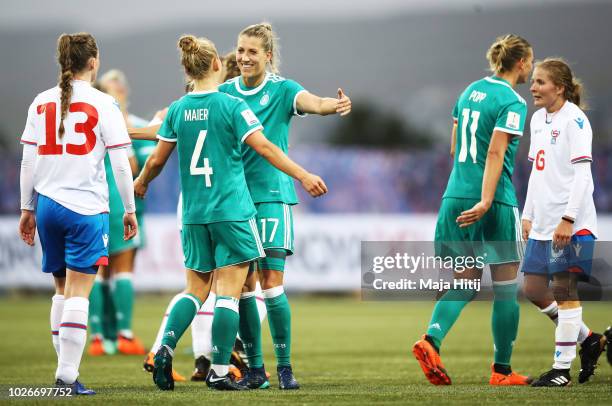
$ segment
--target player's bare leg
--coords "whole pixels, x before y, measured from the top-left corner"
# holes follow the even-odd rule
[[[459,316],[464,307],[475,297],[476,293],[475,289],[451,289],[444,294],[435,305],[431,320],[426,334],[412,346],[412,351],[420,365],[427,379],[434,385],[451,385],[451,379],[446,370],[440,358],[440,347],[443,339],[448,333]],[[482,276],[482,270],[477,268],[469,268],[461,272],[454,272],[454,279],[480,280]]]
[[[519,263],[515,262],[503,264],[490,265],[493,284],[494,298],[492,316],[492,328],[495,351],[491,377],[489,383],[496,386],[527,385],[532,381],[530,377],[513,373],[511,367],[511,357],[514,344],[517,334],[520,311],[517,299],[518,286],[516,281]]]

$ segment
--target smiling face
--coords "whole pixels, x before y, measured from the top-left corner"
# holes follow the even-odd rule
[[[273,53],[265,51],[262,45],[262,40],[256,37],[251,36],[241,35],[238,40],[236,51],[236,60],[242,76],[245,80],[252,81],[257,81],[265,75],[267,65],[270,61]]]
[[[548,72],[537,66],[533,73],[530,90],[534,100],[534,105],[537,107],[544,107],[548,109],[564,100],[563,95],[565,89],[561,86],[557,86],[551,79]]]

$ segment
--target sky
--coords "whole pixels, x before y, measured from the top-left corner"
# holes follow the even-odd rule
[[[105,7],[96,9],[93,13],[85,14],[84,11],[91,8],[91,3],[83,0],[62,0],[58,1],[38,0],[3,0],[0,5],[0,27],[11,29],[25,24],[41,28],[78,21],[89,30],[107,36],[120,35],[128,32],[141,31],[175,23],[179,21],[192,22],[196,20],[254,20],[267,19],[275,21],[281,19],[333,19],[338,20],[360,18],[382,18],[401,13],[412,13],[475,10],[547,4],[594,2],[592,0],[397,0],[312,0],[297,2],[289,0],[230,0],[231,8],[228,13],[228,3],[203,0],[184,0],[174,3],[164,0],[133,1],[121,0],[107,0],[103,2]],[[177,3],[181,7],[173,7]]]

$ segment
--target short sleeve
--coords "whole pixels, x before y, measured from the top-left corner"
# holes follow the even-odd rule
[[[236,104],[233,111],[234,111],[232,119],[233,121],[232,125],[235,135],[240,142],[243,143],[247,137],[258,130],[262,130],[263,127],[257,117],[244,101],[240,100]]]
[[[288,79],[283,82],[285,90],[285,99],[288,104],[288,108],[290,115],[305,116],[308,115],[298,111],[297,106],[297,98],[299,94],[306,91],[302,85],[295,81]]]
[[[38,141],[36,136],[35,125],[35,118],[37,114],[36,98],[32,103],[28,109],[28,112],[25,127],[22,134],[21,139],[21,144],[37,145]]]
[[[584,114],[582,114],[570,119],[567,130],[568,132],[568,137],[570,148],[570,160],[572,164],[585,161],[592,161],[592,130],[589,122],[587,118]]]
[[[113,99],[112,101],[101,105],[100,118],[99,123],[102,141],[103,141],[107,149],[123,148],[131,146],[131,140],[128,134],[126,124],[118,103]]]
[[[501,108],[496,121],[494,130],[502,131],[511,134],[518,136],[522,136],[523,134],[527,112],[527,107],[524,102],[517,100],[516,102],[510,103]]]
[[[169,142],[177,142],[177,134],[174,128],[174,124],[177,108],[178,103],[176,101],[171,104],[169,108],[166,116],[159,130],[158,131],[157,138],[164,141]]]

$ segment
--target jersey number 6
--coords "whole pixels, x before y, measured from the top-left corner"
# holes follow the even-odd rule
[[[92,151],[96,144],[97,137],[93,130],[98,122],[98,113],[94,106],[83,102],[71,103],[69,107],[69,113],[81,112],[86,114],[87,118],[86,122],[75,123],[74,132],[84,134],[86,141],[82,144],[76,144],[66,143],[66,153],[74,155],[85,155]],[[51,102],[37,106],[37,114],[45,114],[45,145],[38,145],[38,155],[61,155],[63,152],[63,145],[57,143],[56,132],[56,102]]]
[[[207,130],[201,130],[199,133],[191,160],[190,167],[190,175],[205,175],[205,186],[209,188],[212,186],[211,179],[211,175],[213,174],[213,170],[209,163],[209,158],[203,158],[203,167],[197,167],[198,163],[204,144],[207,133]]]
[[[468,152],[467,141],[467,128],[470,117],[470,109],[464,108],[462,111],[462,118],[461,135],[461,146],[458,158],[458,162],[466,162]],[[480,112],[478,111],[471,111],[471,116],[472,122],[469,129],[471,135],[469,152],[473,162],[476,163],[477,151],[476,132],[478,127],[478,123]]]

